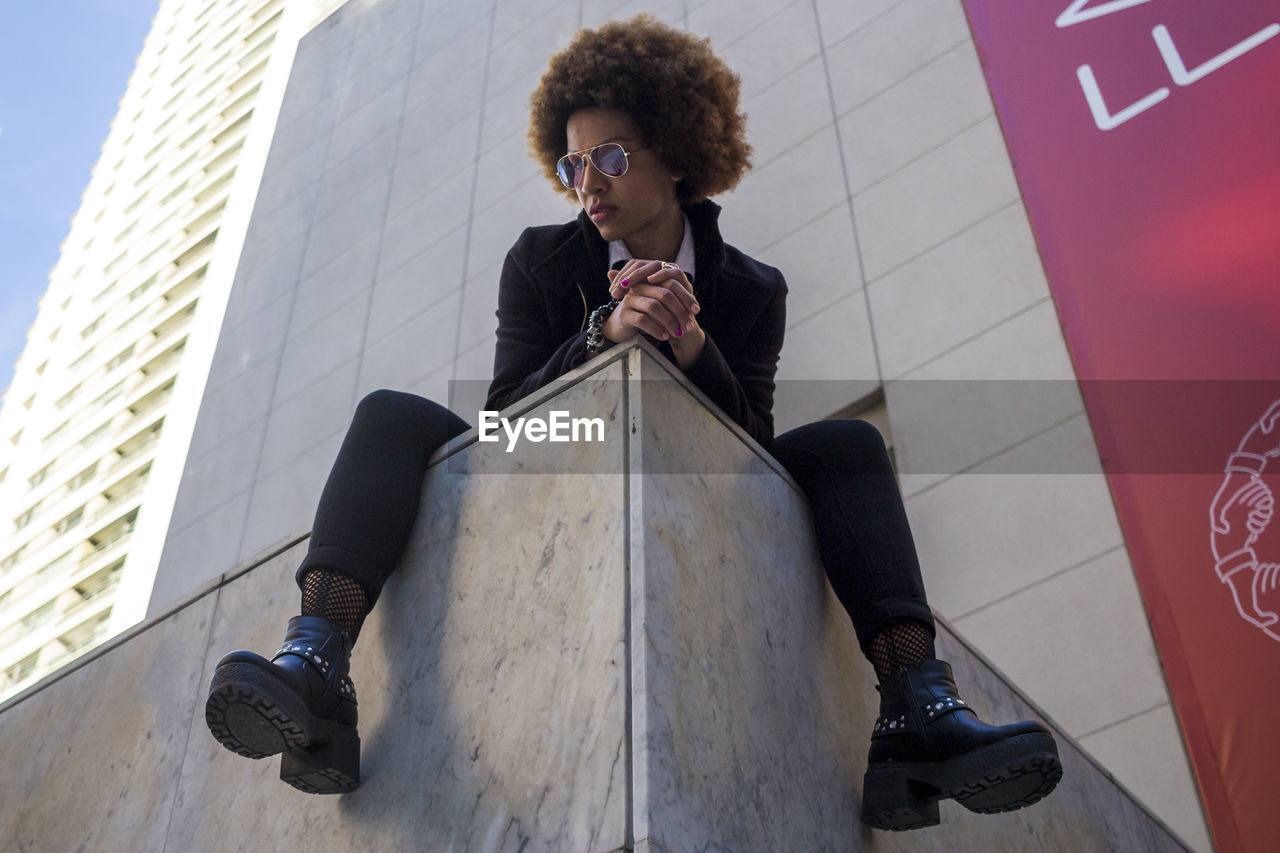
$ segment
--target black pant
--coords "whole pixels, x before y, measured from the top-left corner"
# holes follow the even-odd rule
[[[852,619],[863,652],[869,656],[872,641],[880,631],[905,617],[933,626],[910,530],[882,437],[873,425],[861,420],[827,420],[802,426],[774,438],[773,454],[795,478],[809,499],[824,567],[835,592]],[[433,401],[406,393],[384,390],[372,392],[360,402],[320,498],[308,551],[297,572],[298,583],[312,567],[336,570],[356,579],[365,588],[370,608],[407,545],[417,513],[428,458],[439,446],[470,428],[464,420]]]
[[[772,452],[805,491],[814,521],[820,555],[829,581],[852,620],[863,653],[870,658],[871,643],[882,630],[903,619],[916,619],[934,629],[933,616],[927,602],[917,554],[897,483],[882,435],[871,423],[856,419],[818,421],[795,428],[774,438]]]

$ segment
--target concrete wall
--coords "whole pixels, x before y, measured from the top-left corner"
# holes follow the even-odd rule
[[[368,390],[389,386],[444,400],[472,418],[492,366],[498,267],[508,246],[527,224],[564,221],[576,212],[551,190],[524,152],[525,101],[550,55],[578,28],[645,9],[711,39],[742,77],[756,168],[723,203],[726,240],[784,270],[792,289],[777,405],[779,430],[822,417],[882,390],[915,535],[934,606],[1198,849],[1210,848],[1195,790],[1113,507],[1073,382],[1073,373],[960,0],[696,0],[641,3],[531,0],[470,4],[415,0],[353,0],[303,38],[232,292],[154,591],[151,613],[286,536],[304,532],[355,402]],[[1027,402],[994,381],[1009,378],[1056,391]],[[939,393],[947,404],[918,405],[920,387]],[[933,449],[958,437],[957,452],[939,463]]]
[[[216,744],[202,719],[207,681],[218,658],[233,647],[273,650],[293,602],[290,577],[306,541],[284,542],[265,559],[233,570],[66,676],[0,708],[0,757],[11,770],[0,810],[0,835],[18,849],[225,850],[274,846],[309,850],[598,851],[781,850],[1186,851],[1177,838],[1059,730],[1064,780],[1045,801],[1010,814],[977,815],[945,802],[940,826],[902,834],[863,829],[857,817],[869,735],[878,707],[872,670],[860,657],[850,621],[824,578],[806,503],[777,464],[687,387],[654,349],[636,341],[577,371],[571,386],[524,401],[516,413],[545,417],[552,408],[606,421],[602,442],[523,446],[514,454],[465,434],[427,475],[416,532],[352,658],[361,711],[362,785],[341,798],[304,795],[277,780],[277,759],[250,762]],[[999,721],[1042,715],[943,624],[938,641],[969,703]]]

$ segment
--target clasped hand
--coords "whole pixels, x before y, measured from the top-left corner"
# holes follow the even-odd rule
[[[660,261],[631,259],[619,270],[609,270],[610,295],[622,301],[610,314],[602,330],[605,337],[617,344],[628,340],[638,332],[644,332],[658,340],[671,340],[674,347],[678,342],[690,340],[690,333],[700,332],[695,317],[700,308],[693,293],[693,288],[682,270],[673,266],[663,268]]]

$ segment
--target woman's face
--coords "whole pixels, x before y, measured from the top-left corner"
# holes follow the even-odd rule
[[[676,178],[665,169],[653,149],[647,148],[627,115],[619,110],[594,108],[573,112],[567,123],[567,144],[570,152],[582,151],[605,142],[618,142],[629,153],[627,173],[614,179],[601,173],[590,163],[584,164],[582,180],[576,190],[579,201],[606,241],[623,240],[633,252],[641,245],[652,245],[657,237],[671,231],[676,222],[683,229],[682,216],[676,194]]]

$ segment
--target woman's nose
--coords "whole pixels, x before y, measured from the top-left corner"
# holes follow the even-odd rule
[[[581,178],[580,189],[586,193],[590,193],[603,187],[603,184],[607,181],[607,177],[597,169],[589,157],[584,157],[581,173]]]

